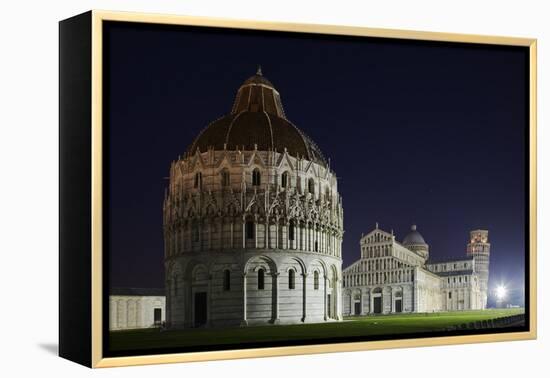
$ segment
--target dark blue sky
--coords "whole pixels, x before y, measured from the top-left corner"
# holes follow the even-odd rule
[[[313,138],[331,162],[337,176],[344,207],[345,232],[343,249],[344,267],[359,257],[359,240],[361,233],[370,231],[378,220],[382,229],[393,229],[400,241],[414,222],[430,246],[431,256],[436,259],[465,256],[468,231],[477,228],[488,229],[491,242],[491,283],[504,282],[516,287],[523,285],[525,260],[526,148],[527,109],[526,104],[527,52],[522,48],[290,34],[161,27],[111,24],[106,30],[108,135],[110,164],[109,261],[111,286],[158,287],[163,286],[162,203],[170,162],[184,152],[197,134],[211,121],[229,112],[237,89],[261,64],[264,75],[279,89],[288,118]]]

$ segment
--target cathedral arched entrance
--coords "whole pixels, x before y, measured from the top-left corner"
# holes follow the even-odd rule
[[[402,291],[399,287],[399,289],[395,289],[394,296],[394,312],[399,313],[401,313],[403,310],[403,298]]]
[[[361,291],[357,290],[352,293],[353,310],[352,308],[352,310],[354,315],[361,315],[362,311],[361,310],[362,305],[361,296]]]
[[[383,305],[383,300],[382,289],[380,288],[375,288],[373,291],[372,296],[373,308],[373,312],[376,314],[380,314],[382,313]]]

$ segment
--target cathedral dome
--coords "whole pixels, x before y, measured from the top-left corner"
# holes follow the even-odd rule
[[[412,225],[411,227],[411,231],[407,234],[403,240],[402,244],[406,246],[411,245],[427,244],[426,243],[424,239],[421,234],[417,231],[416,226],[417,225]]]
[[[257,73],[242,83],[237,92],[233,107],[230,113],[210,123],[199,135],[188,149],[188,153],[193,154],[198,150],[204,152],[213,147],[215,150],[232,149],[275,151],[281,152],[286,151],[293,156],[303,158],[322,165],[327,166],[327,162],[317,145],[302,131],[286,118],[279,93],[270,81],[264,77],[260,68]]]

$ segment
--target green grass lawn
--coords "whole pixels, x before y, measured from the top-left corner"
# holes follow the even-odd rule
[[[428,314],[413,314],[370,316],[345,318],[343,322],[337,322],[314,324],[267,326],[217,329],[189,329],[160,332],[156,329],[147,329],[110,332],[109,339],[111,350],[115,351],[139,349],[146,349],[216,345],[225,344],[295,340],[358,336],[372,336],[441,331],[450,326],[482,320],[493,319],[523,313],[525,309],[495,309],[479,311],[452,312]]]

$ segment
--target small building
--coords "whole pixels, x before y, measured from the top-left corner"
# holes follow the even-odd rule
[[[157,327],[165,322],[165,293],[164,289],[158,288],[112,288],[109,300],[109,330],[118,330]]]

